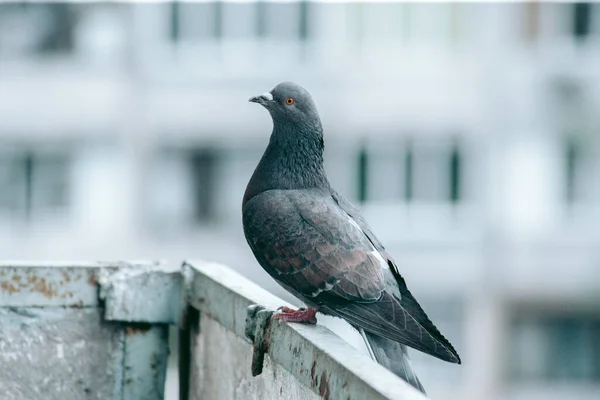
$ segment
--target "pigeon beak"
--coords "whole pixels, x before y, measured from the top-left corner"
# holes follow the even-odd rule
[[[260,104],[264,106],[269,103],[273,101],[273,95],[269,92],[267,92],[260,95],[251,97],[248,102],[252,102]]]

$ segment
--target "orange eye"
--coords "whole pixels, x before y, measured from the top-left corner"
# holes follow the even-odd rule
[[[290,97],[291,98],[287,98],[286,100],[286,104],[288,105],[290,105],[294,104],[295,100],[294,99]]]

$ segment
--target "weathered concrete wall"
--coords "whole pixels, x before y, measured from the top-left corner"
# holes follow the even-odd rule
[[[267,400],[271,399],[304,400],[320,399],[320,397],[298,381],[294,376],[279,365],[272,362],[269,355],[266,355],[262,374],[256,377],[251,375],[252,345],[225,328],[213,319],[201,315],[200,322],[201,333],[196,334],[192,341],[192,359],[190,400],[204,400],[208,399],[231,400]]]
[[[43,399],[48,400],[113,399],[120,392],[124,339],[123,331],[117,325],[103,322],[99,310],[95,308],[77,310],[57,308],[0,308],[0,398],[4,400],[30,400]]]
[[[189,276],[188,300],[193,309],[200,315],[199,322],[189,317],[192,335],[190,370],[190,388],[188,400],[221,399],[232,400],[285,399],[364,400],[425,400],[422,394],[321,325],[288,324],[277,320],[271,322],[270,311],[261,306],[274,310],[285,303],[228,268],[217,264],[186,264],[186,272]]]
[[[0,263],[0,400],[83,400],[87,399],[116,400],[163,400],[168,352],[168,323],[176,323],[179,313],[182,277],[178,270],[170,271],[155,263],[135,264],[118,262],[112,263],[65,264]]]

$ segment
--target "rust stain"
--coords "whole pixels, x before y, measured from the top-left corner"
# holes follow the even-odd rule
[[[16,287],[11,283],[6,281],[5,281],[0,284],[0,288],[2,288],[2,289],[10,294],[18,292],[20,292],[20,289]]]
[[[11,294],[26,291],[33,293],[38,293],[48,299],[57,298],[64,300],[76,300],[75,294],[71,291],[66,291],[58,290],[68,282],[72,282],[73,278],[68,272],[62,271],[60,280],[53,281],[39,276],[36,272],[28,271],[23,274],[14,273],[11,275],[6,275],[10,280],[0,282],[0,289]],[[79,301],[74,304],[81,304],[83,307],[83,302]]]
[[[66,298],[72,299],[74,296],[73,292],[69,291],[65,292],[59,297],[62,299],[68,299]]]
[[[137,324],[134,326],[128,326],[125,331],[125,332],[127,336],[131,336],[144,333],[150,330],[152,325],[148,324]]]
[[[65,272],[67,271],[62,271],[62,275],[65,282],[67,282],[67,283],[71,281],[71,277],[70,277],[69,273]]]
[[[54,283],[47,283],[46,279],[42,278],[38,279],[36,278],[33,283],[32,291],[41,293],[45,297],[49,299],[53,297],[58,295]]]
[[[88,284],[91,286],[97,286],[97,283],[96,278],[94,273],[90,272],[88,275]]]
[[[321,397],[325,400],[329,400],[331,395],[331,392],[327,376],[327,375],[324,370],[321,375],[321,378],[319,386],[319,393]]]

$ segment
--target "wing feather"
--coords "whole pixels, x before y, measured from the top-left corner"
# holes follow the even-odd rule
[[[256,196],[246,203],[243,212],[243,221],[246,238],[258,261],[267,272],[285,287],[291,288],[308,303],[318,306],[321,311],[343,318],[357,327],[381,336],[404,344],[447,361],[460,362],[458,355],[452,346],[431,322],[409,292],[392,259],[374,235],[358,211],[348,202],[335,194],[318,190],[271,190]]]

